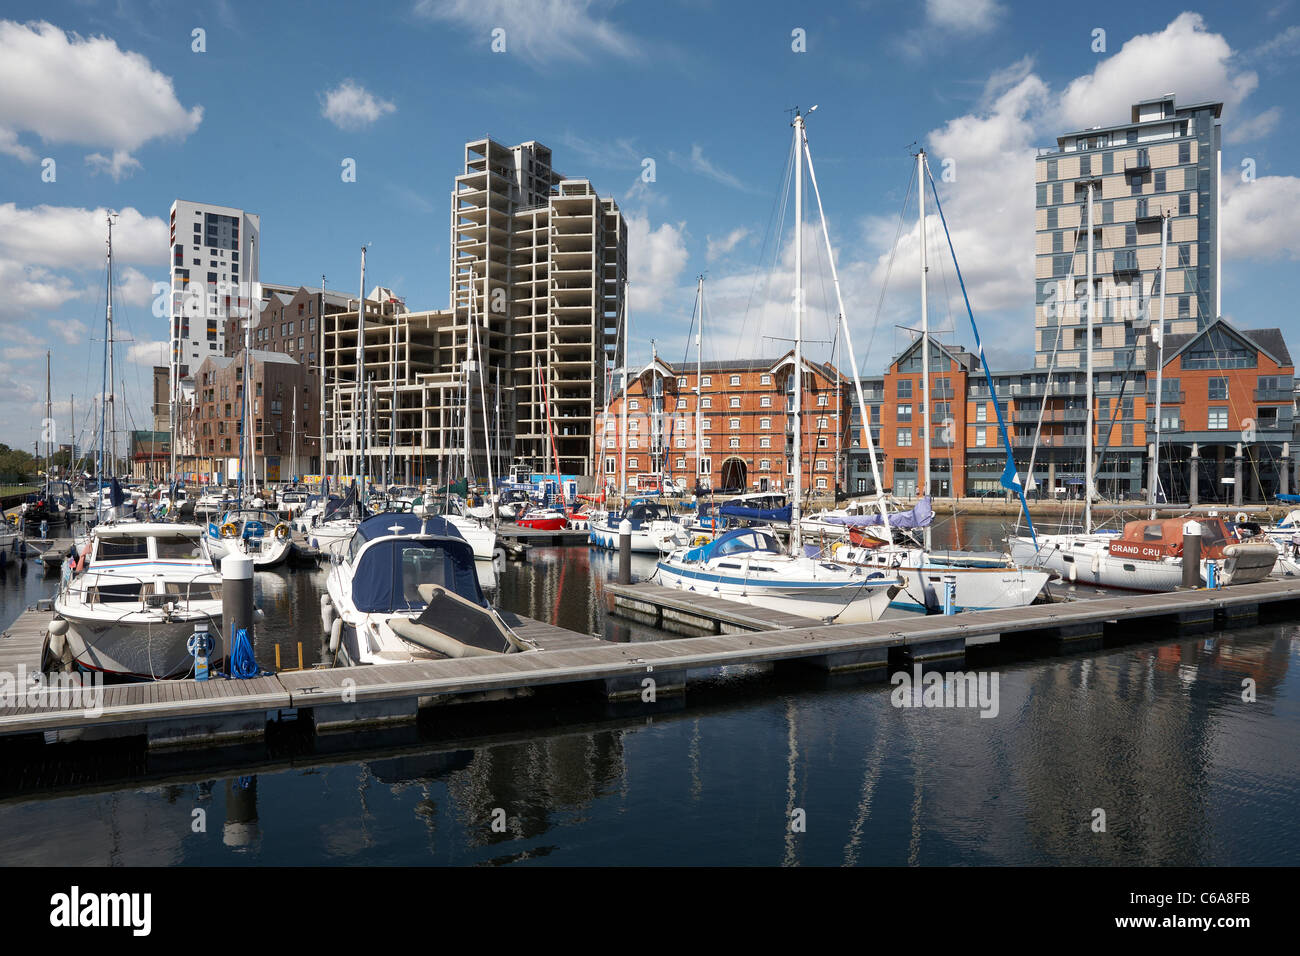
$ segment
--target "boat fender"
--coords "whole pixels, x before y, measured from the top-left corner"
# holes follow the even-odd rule
[[[1093,574],[1097,574],[1099,572],[1101,564],[1101,557],[1100,553],[1094,553],[1091,564],[1091,570]]]
[[[290,530],[288,526],[284,523],[278,523],[275,527],[273,532],[275,537],[282,540],[289,536]]]
[[[342,617],[333,620],[329,630],[329,650],[331,654],[336,654],[340,644],[343,622]]]
[[[1077,563],[1071,562],[1069,566],[1068,577],[1071,582],[1077,582]]]
[[[60,618],[55,618],[50,623],[47,630],[50,638],[50,650],[56,659],[62,659],[65,645],[65,638],[68,628],[68,622]]]
[[[323,604],[321,610],[322,629],[324,633],[328,634],[332,626],[335,615],[334,608],[328,604]]]

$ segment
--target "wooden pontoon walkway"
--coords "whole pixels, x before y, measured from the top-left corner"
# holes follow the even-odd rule
[[[5,705],[0,711],[0,736],[44,733],[46,741],[143,735],[152,746],[198,746],[261,735],[271,720],[309,716],[318,733],[413,720],[422,706],[523,695],[545,685],[563,685],[616,700],[647,700],[647,690],[666,697],[683,692],[689,673],[731,665],[800,663],[829,671],[864,671],[883,678],[892,663],[961,659],[968,646],[999,641],[1046,639],[1061,649],[1097,646],[1107,633],[1164,636],[1255,624],[1264,608],[1274,617],[1300,616],[1300,587],[1285,580],[1222,589],[1124,596],[950,616],[923,616],[850,625],[827,625],[715,598],[706,598],[649,585],[610,586],[616,593],[672,610],[681,606],[703,618],[713,616],[745,631],[638,643],[613,643],[507,613],[507,622],[543,649],[528,653],[376,666],[293,671],[253,680],[173,681],[105,687],[102,714],[91,716],[78,709]],[[29,611],[0,640],[0,650],[12,645],[11,663],[34,661],[34,634],[42,641],[49,613]]]

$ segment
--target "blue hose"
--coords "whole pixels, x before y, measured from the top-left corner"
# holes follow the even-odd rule
[[[253,648],[246,628],[239,628],[234,635],[229,662],[229,670],[231,678],[240,679],[248,679],[258,676],[261,670],[255,659]]]

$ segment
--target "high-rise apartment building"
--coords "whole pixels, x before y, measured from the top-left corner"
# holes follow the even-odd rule
[[[258,279],[257,245],[261,219],[236,208],[176,199],[170,213],[171,277],[172,304],[170,322],[171,363],[174,383],[184,382],[208,355],[225,355],[225,330],[227,318],[247,315],[250,299],[250,284]]]
[[[487,374],[502,373],[502,386],[513,388],[514,458],[539,470],[552,469],[555,456],[565,474],[592,475],[596,465],[595,422],[604,405],[608,369],[612,363],[627,271],[627,224],[613,199],[600,197],[587,179],[567,179],[553,169],[550,149],[534,141],[509,147],[486,138],[466,144],[464,172],[456,178],[451,197],[450,325],[444,330],[464,343],[471,313],[483,332]]]
[[[1169,213],[1166,300],[1166,332],[1185,335],[1202,329],[1220,315],[1219,232],[1221,102],[1178,106],[1172,93],[1133,105],[1128,123],[1069,132],[1057,138],[1057,148],[1041,151],[1036,159],[1035,340],[1036,367],[1084,368],[1086,347],[1087,185],[1093,184],[1094,287],[1096,300],[1093,335],[1093,364],[1096,371],[1132,371],[1141,369],[1149,324],[1156,319],[1162,218]]]

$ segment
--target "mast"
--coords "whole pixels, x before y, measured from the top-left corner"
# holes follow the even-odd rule
[[[482,418],[484,430],[486,461],[488,484],[488,504],[491,510],[492,524],[494,528],[498,525],[498,513],[492,498],[495,487],[495,477],[493,463],[494,448],[491,441],[491,435],[488,417],[488,404],[486,400],[485,376],[480,369],[479,380],[480,398],[483,410]],[[394,383],[393,396],[394,406],[393,417],[395,435],[396,409],[396,385]],[[479,326],[474,324],[473,333],[477,341]],[[485,353],[480,343],[477,348],[481,357]],[[487,294],[482,299],[486,309]],[[486,312],[483,317],[486,321]]]
[[[365,422],[361,415],[360,406],[365,385],[364,378],[364,341],[365,327],[364,308],[365,296],[364,292],[365,278],[366,246],[361,248],[361,265],[360,292],[358,304],[357,342],[355,355],[356,367],[356,385],[353,412],[354,421],[353,434],[354,457],[356,468],[354,474],[354,490],[357,496],[358,509],[365,495],[364,458],[363,438]]]
[[[1161,229],[1161,253],[1159,307],[1158,322],[1153,326],[1152,337],[1158,347],[1156,378],[1155,424],[1155,435],[1149,483],[1149,492],[1151,509],[1150,518],[1155,519],[1158,500],[1159,470],[1158,460],[1161,431],[1161,416],[1164,320],[1165,314],[1165,295],[1167,256],[1167,243],[1170,213],[1167,209],[1162,212]]]
[[[296,479],[297,473],[297,450],[296,427],[296,385],[292,392],[292,436],[291,443],[293,464],[291,477]]]
[[[1095,295],[1093,275],[1094,267],[1093,201],[1095,181],[1089,181],[1087,188],[1087,267],[1086,271],[1087,287],[1086,379],[1086,394],[1087,416],[1085,448],[1085,534],[1092,534],[1092,505],[1094,480],[1093,469],[1093,425],[1094,421],[1093,378],[1093,332]]]
[[[696,402],[695,407],[695,432],[696,466],[695,486],[699,486],[702,472],[702,421],[701,416],[702,394],[702,328],[704,320],[704,301],[703,284],[704,278],[702,274],[698,277],[697,294],[699,305],[699,323],[696,330],[697,364],[697,373],[695,381]]]
[[[801,529],[802,468],[802,430],[801,426],[803,391],[802,374],[802,326],[804,306],[802,230],[802,189],[803,167],[804,121],[796,108],[794,119],[796,163],[795,176],[795,236],[794,240],[795,268],[794,309],[795,313],[794,380],[793,470],[794,478],[791,523],[791,549],[796,556],[802,552]]]
[[[50,473],[52,458],[52,443],[51,439],[53,427],[50,371],[51,353],[47,348],[47,391],[45,432],[46,444],[45,489],[45,495],[47,499],[49,495]]]
[[[326,400],[325,321],[324,305],[326,276],[322,273],[321,294],[317,318],[319,325],[318,365],[320,394],[319,398],[320,434],[319,444],[320,460],[320,472],[323,486],[327,470],[327,443],[326,439],[327,427]]]
[[[917,153],[920,256],[920,295],[922,346],[923,457],[921,467],[922,481],[921,492],[923,496],[931,496],[931,413],[930,390],[930,348],[926,278],[928,270],[927,254],[925,199],[926,155],[923,147]],[[924,529],[924,547],[927,552],[931,549],[931,529],[928,524]]]
[[[113,458],[115,454],[115,404],[112,395],[114,376],[112,299],[112,229],[114,214],[110,211],[107,216],[108,228],[106,327],[104,382],[101,399],[100,463],[99,468],[101,494],[105,477],[111,479],[115,472]],[[106,445],[110,447],[106,476],[104,460]],[[114,410],[109,412],[110,404]]]
[[[621,429],[620,480],[620,503],[625,498],[627,486],[626,471],[628,432],[628,335],[630,315],[630,304],[628,300],[628,284],[625,278],[624,287],[624,302],[622,332],[622,390],[623,400],[621,405],[622,415]]]
[[[464,435],[463,441],[464,455],[464,474],[466,482],[467,495],[471,469],[472,416],[471,411],[471,379],[475,369],[474,326],[474,303],[476,287],[471,276],[470,287],[470,298],[468,307],[467,324],[466,357],[464,385],[464,419],[463,423]]]
[[[877,504],[882,517],[882,524],[887,540],[892,540],[888,514],[869,416],[869,410],[866,405],[857,362],[852,341],[827,224],[805,131],[803,146],[808,165],[809,179],[817,205],[833,286],[835,290],[841,328],[844,338],[861,419],[861,427],[864,432],[876,490]]]

